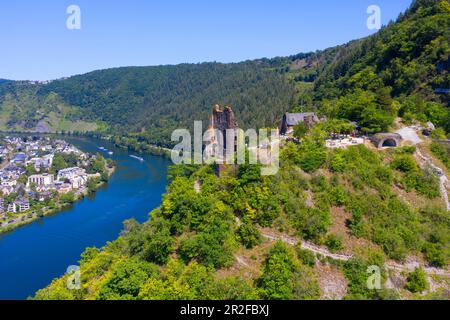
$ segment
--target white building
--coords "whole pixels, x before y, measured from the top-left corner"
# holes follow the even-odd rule
[[[78,167],[73,167],[71,168],[66,168],[59,171],[57,176],[57,180],[63,180],[67,179],[71,180],[78,176],[82,175],[86,175],[85,170]]]
[[[48,154],[50,155],[46,155],[40,158],[33,158],[28,162],[32,164],[33,164],[36,170],[39,171],[41,168],[42,167],[46,169],[51,167],[53,162],[54,155],[52,154]]]
[[[61,181],[69,180],[71,185],[73,189],[78,189],[87,184],[88,176],[85,171],[86,170],[76,167],[73,168],[69,168],[63,169],[58,172],[58,177],[57,179]]]
[[[0,188],[0,192],[4,195],[8,195],[12,193],[14,190],[14,188],[10,186],[1,186]]]
[[[54,176],[51,174],[40,174],[36,175],[32,175],[28,178],[28,182],[27,186],[29,186],[33,183],[37,185],[38,186],[47,186],[53,184],[54,180]]]
[[[1,183],[2,188],[4,186],[8,186],[13,187],[17,185],[17,180],[13,179],[8,179],[10,180],[2,180]]]
[[[87,183],[87,179],[88,179],[87,175],[80,175],[71,180],[72,184],[72,188],[77,189],[78,189],[86,185]]]
[[[24,200],[18,200],[8,205],[8,212],[13,213],[26,211],[30,209],[30,205],[28,201]]]

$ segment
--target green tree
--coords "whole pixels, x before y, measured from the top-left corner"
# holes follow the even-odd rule
[[[321,294],[314,275],[304,266],[302,266],[296,258],[292,249],[282,242],[277,242],[269,252],[263,267],[263,273],[258,282],[258,287],[260,288],[263,298],[273,300],[288,300],[297,299],[301,300],[312,299],[317,299]]]
[[[74,191],[70,191],[66,193],[61,195],[60,197],[60,201],[64,204],[73,204],[75,201],[76,200]]]
[[[261,235],[259,231],[252,221],[248,218],[244,218],[241,225],[240,226],[237,231],[237,233],[238,237],[241,242],[246,248],[250,249],[257,245],[261,242]]]
[[[330,251],[333,252],[337,252],[343,249],[342,238],[339,237],[334,234],[331,234],[326,237],[325,244]]]
[[[68,167],[68,165],[63,156],[61,156],[63,155],[56,153],[53,159],[52,166],[52,170],[55,174],[56,173],[61,170]]]
[[[141,287],[149,277],[149,276],[158,272],[156,267],[150,264],[133,259],[119,261],[111,275],[99,291],[99,299],[104,300],[116,300],[121,299],[128,300],[132,300],[137,298]]]
[[[305,123],[302,122],[294,126],[294,137],[298,139],[303,139],[306,135],[309,129],[308,128]]]

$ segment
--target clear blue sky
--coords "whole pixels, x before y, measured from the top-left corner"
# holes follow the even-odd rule
[[[48,80],[110,67],[173,64],[187,62],[194,63],[208,61],[233,62],[264,57],[282,56],[323,49],[374,33],[366,27],[367,7],[372,4],[380,5],[383,25],[395,18],[411,4],[410,0],[219,0],[71,0],[13,0],[0,3],[0,78],[19,80]],[[76,3],[81,9],[81,30],[67,30],[66,25],[66,7]]]

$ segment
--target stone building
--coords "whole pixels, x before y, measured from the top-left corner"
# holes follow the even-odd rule
[[[223,111],[218,104],[213,107],[212,114],[210,120],[210,124],[207,133],[206,152],[207,158],[214,158],[223,159],[227,149],[227,132],[234,131],[233,135],[235,140],[234,145],[234,152],[236,149],[236,132],[235,130],[239,128],[236,117],[234,112],[230,106],[225,107]],[[223,153],[221,152],[221,148],[223,148]]]

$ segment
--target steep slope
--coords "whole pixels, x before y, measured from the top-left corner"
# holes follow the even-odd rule
[[[397,115],[410,120],[429,121],[450,131],[449,95],[436,93],[439,88],[450,88],[450,59],[450,3],[445,0],[417,0],[405,14],[400,15],[398,22],[390,24],[371,37],[350,43],[339,50],[331,63],[324,66],[314,84],[314,98],[319,101],[323,112],[332,117],[339,117],[358,121],[369,131],[374,132],[387,129]]]
[[[360,88],[376,92],[383,87],[389,87],[392,91],[392,96],[397,97],[403,94],[407,95],[418,92],[431,99],[440,99],[433,91],[437,88],[450,88],[449,74],[450,6],[448,1],[442,0],[416,0],[405,13],[400,15],[396,23],[391,23],[376,34],[365,39],[352,42],[340,49],[332,62],[324,67],[315,86],[318,91],[318,96],[329,97],[336,97],[338,93],[344,93]]]
[[[262,177],[258,166],[240,166],[237,173],[230,171],[217,178],[212,167],[173,166],[170,171],[170,182],[161,207],[153,211],[149,221],[141,225],[128,220],[120,237],[101,249],[89,248],[83,253],[80,261],[82,284],[80,290],[69,290],[66,285],[69,275],[65,275],[37,293],[36,299],[319,299],[325,291],[318,285],[324,281],[320,266],[331,265],[347,282],[345,295],[349,299],[381,299],[414,298],[404,286],[398,285],[393,289],[386,280],[402,276],[400,272],[410,272],[420,265],[427,274],[428,279],[437,283],[424,297],[446,298],[445,292],[448,288],[449,234],[450,220],[440,198],[438,180],[427,171],[422,171],[412,157],[414,149],[408,148],[378,152],[364,146],[354,146],[346,150],[325,150],[321,142],[314,140],[317,132],[311,132],[308,145],[314,144],[313,148],[290,143],[284,147],[281,159],[281,169],[276,176]],[[371,290],[366,285],[368,266],[379,266],[383,276],[383,289]],[[316,161],[318,153],[325,155],[320,163]],[[273,244],[277,238],[283,241]],[[346,219],[339,218],[343,213]],[[312,200],[306,201],[310,194]]]

